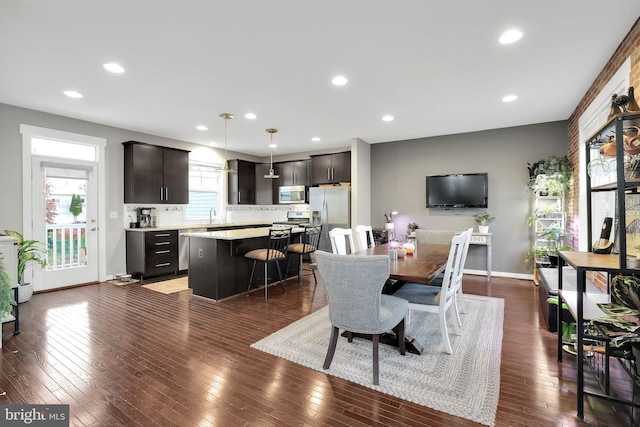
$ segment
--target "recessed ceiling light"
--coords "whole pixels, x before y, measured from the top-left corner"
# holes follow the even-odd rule
[[[518,99],[519,98],[515,95],[506,95],[508,96],[504,96],[502,99],[503,102],[512,102]]]
[[[197,128],[195,129],[201,130],[199,131],[204,131],[208,130],[208,127],[204,125],[199,125],[195,127]]]
[[[244,118],[252,120],[257,118],[256,114],[255,114],[251,112],[250,112],[246,114],[245,114]]]
[[[515,42],[521,39],[523,35],[524,34],[520,31],[516,29],[511,29],[506,31],[500,36],[499,41],[502,44],[510,44]]]
[[[313,137],[311,140],[314,142],[318,142],[322,139],[319,137]]]
[[[218,145],[219,144],[215,142],[211,142],[207,144],[212,147],[217,147]]]
[[[332,84],[336,85],[337,86],[341,86],[345,85],[348,81],[347,78],[341,75],[337,76],[332,79]]]
[[[391,115],[386,115],[382,117],[382,120],[388,122],[395,120],[393,119],[395,118]]]
[[[102,65],[106,70],[112,72],[112,73],[121,74],[125,72],[124,68],[120,65],[116,63],[106,63]]]
[[[68,90],[70,91],[64,91],[64,94],[69,97],[72,98],[82,98],[83,96],[83,95],[76,91]]]
[[[269,144],[269,148],[277,148],[277,145],[275,144]]]

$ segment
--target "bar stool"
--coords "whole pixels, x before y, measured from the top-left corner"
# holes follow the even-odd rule
[[[313,266],[308,269],[303,269],[303,257],[311,254],[315,252],[319,245],[320,238],[322,231],[322,225],[317,226],[304,226],[304,233],[302,234],[300,243],[293,243],[288,245],[287,250],[288,254],[292,254],[288,258],[286,271],[289,272],[289,267],[291,256],[298,255],[299,259],[299,268],[298,270],[299,286],[302,286],[302,282],[303,270],[307,271],[313,275],[315,283],[317,284],[317,280]]]
[[[286,292],[279,262],[286,260],[287,248],[290,242],[291,230],[289,227],[284,229],[270,229],[269,234],[268,247],[253,250],[245,254],[245,258],[253,260],[253,264],[247,292],[247,295],[251,288],[255,267],[258,261],[262,262],[264,266],[264,284],[265,300],[267,300],[268,276],[268,268],[269,264],[275,264],[277,269],[280,282],[284,292]]]

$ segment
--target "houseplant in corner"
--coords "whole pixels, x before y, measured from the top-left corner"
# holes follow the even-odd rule
[[[25,283],[24,278],[24,273],[28,265],[34,263],[42,268],[46,267],[46,250],[44,245],[41,241],[31,239],[25,240],[23,236],[18,232],[10,230],[5,230],[5,234],[18,239],[18,281],[20,285],[18,302],[20,303],[28,301],[33,293],[33,283]]]
[[[4,265],[0,257],[0,320],[5,318],[6,316],[10,314],[12,310],[12,306],[17,305],[12,295],[11,278],[4,268]],[[2,347],[2,339],[0,335],[0,347]]]
[[[496,217],[491,216],[488,212],[483,212],[479,213],[473,215],[475,221],[478,225],[478,229],[480,233],[488,233],[488,228],[490,224],[492,224]]]

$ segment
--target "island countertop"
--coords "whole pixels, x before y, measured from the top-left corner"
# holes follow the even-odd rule
[[[185,233],[186,236],[204,238],[208,238],[222,240],[235,240],[262,237],[268,237],[270,228],[278,229],[282,229],[285,227],[260,227],[258,228],[244,228],[231,230],[215,231],[203,232]],[[300,233],[304,231],[304,228],[292,227],[292,233]]]
[[[180,230],[203,228],[205,229],[228,228],[234,228],[256,226],[270,226],[273,222],[263,221],[252,221],[248,222],[220,223],[194,224],[175,225],[139,228],[125,228],[126,231],[145,232],[161,231]]]

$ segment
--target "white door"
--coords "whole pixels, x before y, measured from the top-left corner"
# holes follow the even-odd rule
[[[32,158],[32,206],[33,210],[32,225],[32,238],[46,243],[47,255],[47,265],[45,269],[32,268],[34,290],[38,291],[99,281],[98,268],[97,193],[96,163],[77,160],[57,159],[36,156]]]

